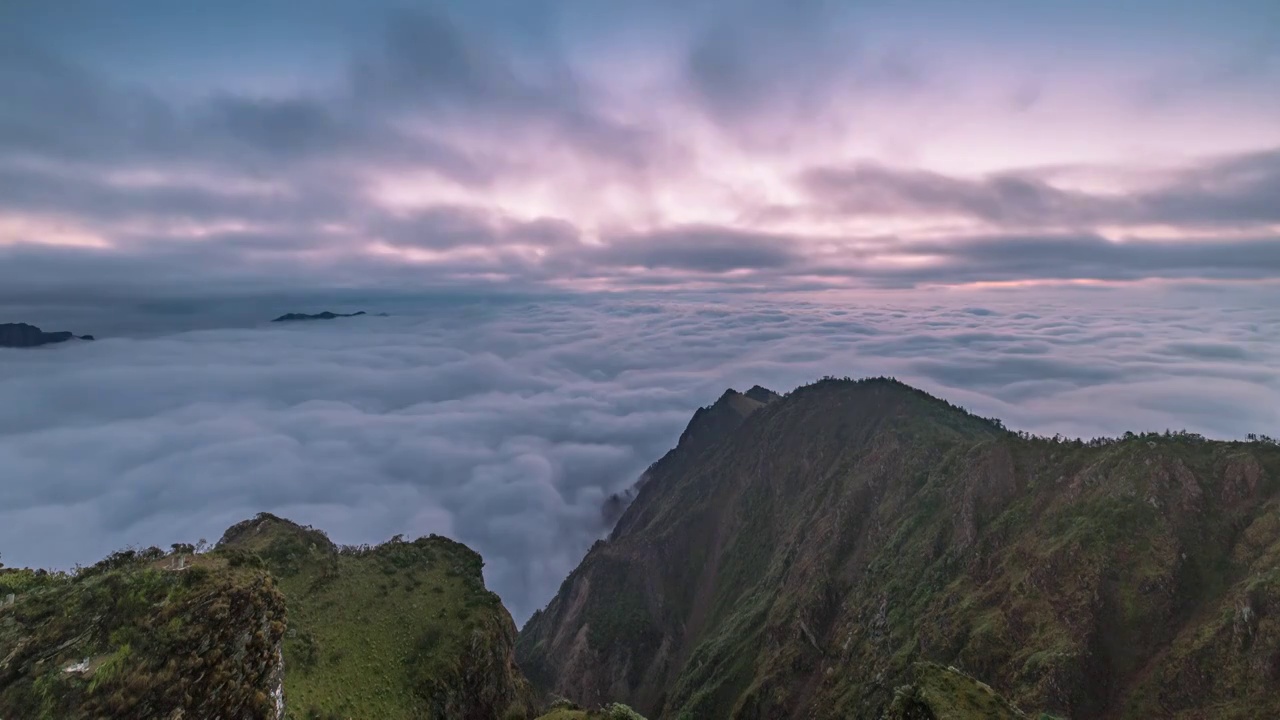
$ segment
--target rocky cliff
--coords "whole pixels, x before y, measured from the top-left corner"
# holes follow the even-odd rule
[[[892,380],[822,381],[767,404],[686,462],[657,464],[609,539],[594,546],[547,607],[528,621],[519,638],[518,659],[537,686],[586,704],[621,700],[656,718],[813,718],[944,717],[940,688],[959,687],[957,677],[974,678],[1011,708],[1075,718],[1280,716],[1280,461],[1280,448],[1265,442],[1215,442],[1181,432],[1085,442],[1023,436]],[[959,674],[919,678],[920,663],[930,661]]]

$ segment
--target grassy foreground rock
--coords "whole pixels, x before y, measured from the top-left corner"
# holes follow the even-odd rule
[[[229,528],[213,551],[196,554],[191,546],[116,553],[98,564],[72,574],[27,570],[0,570],[0,718],[63,720],[67,718],[213,718],[334,719],[525,720],[536,715],[531,689],[514,662],[515,624],[496,596],[484,588],[479,555],[459,543],[438,536],[359,547],[337,547],[321,532],[266,513]]]
[[[436,535],[406,542],[398,538],[373,547],[337,547],[321,532],[266,514],[227,529],[214,554],[263,565],[275,576],[289,608],[289,623],[284,645],[284,692],[290,718],[438,718],[442,720],[511,720],[533,716],[532,692],[514,662],[515,625],[497,596],[484,588],[480,555],[461,544]]]
[[[182,560],[156,549],[140,553],[124,551],[74,575],[26,570],[0,571],[0,599],[14,594],[14,602],[0,608],[0,718],[64,720],[70,718],[275,718],[283,712],[281,646],[285,631],[285,602],[270,576],[260,568],[232,567],[225,558],[210,555]]]

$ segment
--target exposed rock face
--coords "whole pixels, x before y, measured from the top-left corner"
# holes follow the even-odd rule
[[[0,347],[25,348],[64,342],[74,338],[90,341],[95,339],[92,335],[83,335],[78,337],[69,331],[45,332],[36,326],[24,323],[2,323],[0,327]]]
[[[317,314],[291,313],[279,316],[271,321],[274,322],[302,321],[307,320],[329,320],[344,317],[354,317],[366,315],[366,311],[358,311],[354,313],[346,314],[325,311]]]
[[[596,544],[547,607],[531,618],[519,636],[517,658],[536,685],[586,705],[620,700],[652,718],[877,718],[890,709],[897,688],[916,684],[916,661],[934,661],[980,679],[1015,707],[1067,717],[1280,717],[1280,519],[1280,447],[1264,442],[1213,442],[1191,435],[1141,436],[1089,444],[1024,437],[895,381],[825,381],[806,387],[757,409],[725,434],[686,433],[681,445],[709,437],[702,449],[681,460],[656,462],[608,541]],[[940,700],[900,708],[914,718]],[[949,674],[932,678],[959,688]]]

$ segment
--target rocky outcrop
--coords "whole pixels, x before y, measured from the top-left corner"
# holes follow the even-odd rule
[[[2,323],[0,327],[0,347],[19,348],[27,348],[50,344],[60,343],[75,339],[90,341],[95,340],[92,335],[76,336],[72,333],[67,331],[47,332],[43,331],[38,327],[24,323]]]
[[[518,659],[537,686],[586,705],[621,700],[652,718],[877,718],[889,708],[899,687],[912,685],[916,662],[932,661],[979,679],[1015,706],[1065,717],[1280,717],[1280,607],[1280,447],[1268,442],[1215,442],[1190,434],[1141,435],[1086,443],[1020,435],[892,380],[822,381],[767,404],[684,461],[657,464],[607,541],[597,542],[546,608],[532,616],[518,637]]]

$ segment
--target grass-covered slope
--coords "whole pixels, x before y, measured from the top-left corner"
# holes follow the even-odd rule
[[[596,544],[549,605],[529,621],[519,638],[519,661],[537,685],[585,704],[620,700],[655,718],[878,718],[920,661],[935,661],[981,679],[1013,704],[1065,717],[1280,717],[1280,594],[1280,448],[1266,442],[1213,442],[1185,434],[1135,436],[1092,443],[1025,437],[892,380],[827,381],[797,390],[756,410],[728,435],[688,462],[656,467],[608,541]]]
[[[989,686],[952,667],[925,662],[919,663],[913,668],[914,676],[913,683],[897,688],[884,720],[1025,720],[1028,716],[997,693]],[[1041,720],[1049,720],[1049,716],[1041,715]]]
[[[521,720],[534,717],[532,690],[514,663],[515,626],[496,596],[484,588],[479,555],[460,544],[437,535],[408,542],[397,539],[375,547],[337,547],[322,532],[265,513],[229,528],[215,550],[195,555],[191,546],[174,545],[176,553],[124,551],[73,574],[0,569],[0,719],[161,718],[168,720],[291,718],[301,720],[336,719]]]
[[[481,556],[460,544],[437,535],[409,542],[396,539],[376,547],[338,548],[321,532],[266,514],[229,528],[214,553],[265,565],[276,578],[290,611],[284,650],[285,667],[284,688],[289,718],[427,718],[445,720],[488,720],[532,717],[532,698],[528,685],[514,663],[515,626],[497,596],[483,587]]]
[[[280,645],[285,632],[285,603],[267,573],[260,569],[231,566],[224,557],[196,556],[180,570],[174,568],[175,557],[154,549],[142,553],[122,552],[74,575],[26,570],[0,571],[0,600],[14,593],[16,601],[0,608],[0,717],[25,719],[114,718],[274,718],[282,711]]]
[[[597,709],[582,709],[571,703],[561,700],[536,720],[645,720],[645,718],[629,707],[618,703],[612,703]]]

